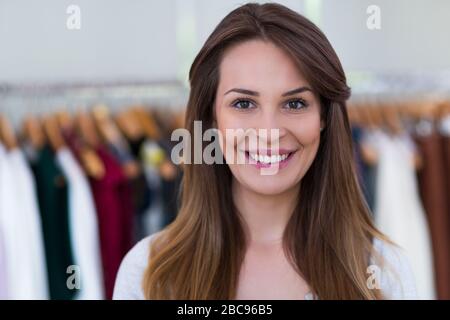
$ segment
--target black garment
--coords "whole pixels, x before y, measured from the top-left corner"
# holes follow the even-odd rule
[[[175,220],[179,209],[179,201],[178,197],[181,185],[182,175],[179,170],[176,177],[172,180],[168,180],[162,179],[161,184],[161,190],[163,202],[164,217],[163,222],[163,226],[166,226]]]
[[[135,158],[140,158],[141,149],[146,139],[145,137],[139,137],[141,138],[134,139],[130,139],[129,142],[130,147],[131,151]]]
[[[141,172],[135,177],[128,179],[132,191],[131,193],[133,206],[135,213],[133,218],[134,222],[133,233],[134,237],[133,241],[134,243],[140,240],[148,234],[145,234],[143,227],[144,225],[144,216],[151,203],[151,192],[146,178],[144,174],[142,166],[140,166]],[[130,142],[127,144],[117,145],[109,144],[109,149],[119,162],[123,165],[130,161],[134,161],[138,158],[135,153],[139,147],[136,143]],[[143,141],[139,144],[142,145]],[[138,163],[140,165],[139,160]]]
[[[50,299],[61,299],[66,300],[73,299],[77,292],[77,289],[69,289],[67,283],[68,278],[73,275],[73,271],[67,272],[69,266],[75,265],[72,251],[69,222],[68,193],[68,187],[66,179],[56,162],[54,154],[48,145],[36,152],[36,157],[32,163],[31,166],[36,182],[38,202],[41,216],[45,251],[49,285]]]
[[[358,126],[354,125],[352,127],[352,136],[354,148],[354,158],[358,175],[359,182],[360,184],[367,203],[373,216],[375,202],[376,182],[376,166],[367,164],[362,158],[361,144],[363,139],[364,129]]]
[[[167,225],[174,221],[177,216],[180,205],[179,200],[179,195],[181,187],[182,177],[183,175],[181,170],[177,165],[177,172],[175,178],[169,180],[161,179],[161,191],[163,202],[163,209],[164,213],[163,226]],[[170,159],[172,147],[177,143],[166,139],[162,139],[157,143],[165,152],[167,157]]]
[[[154,198],[154,191],[150,187],[143,171],[141,157],[141,149],[146,139],[143,137],[140,138],[135,140],[129,140],[130,151],[134,158],[138,160],[141,168],[141,174],[136,177],[132,182],[135,195],[135,201],[134,199],[135,206],[139,215],[143,215],[146,211],[151,205]]]

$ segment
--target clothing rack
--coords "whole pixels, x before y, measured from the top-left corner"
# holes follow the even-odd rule
[[[420,72],[398,73],[383,73],[377,74],[352,72],[348,73],[348,81],[352,90],[352,94],[350,99],[350,103],[357,103],[369,101],[390,102],[406,102],[418,100],[437,100],[450,99],[450,71],[440,71],[438,72]]]
[[[178,198],[183,170],[172,162],[170,132],[183,125],[184,87],[177,83],[159,84],[126,84],[16,87],[2,86],[0,92],[0,233],[0,248],[4,244],[8,249],[0,253],[0,261],[6,261],[8,282],[2,280],[0,271],[0,298],[21,299],[102,299],[112,297],[115,280],[121,261],[133,245],[148,235],[160,230],[173,221],[178,213]],[[70,290],[64,281],[67,266],[77,265],[82,269],[85,283],[79,291]],[[25,267],[33,264],[40,272]],[[39,246],[39,254],[29,243]],[[9,126],[13,122],[16,128]]]
[[[188,88],[180,82],[176,81],[165,81],[167,82],[138,83],[77,84],[63,85],[31,85],[17,86],[0,84],[0,113],[4,115],[10,120],[14,127],[18,126],[23,118],[28,114],[37,115],[47,114],[63,110],[71,113],[80,110],[89,110],[92,106],[100,104],[107,105],[111,111],[119,111],[131,105],[143,105],[155,107],[169,108],[171,110],[180,110],[185,107],[188,95]]]

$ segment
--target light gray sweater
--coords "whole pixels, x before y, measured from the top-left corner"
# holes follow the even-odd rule
[[[373,275],[380,278],[378,284],[386,298],[395,300],[404,299],[419,299],[416,292],[415,281],[409,261],[401,249],[397,247],[380,240],[375,240],[374,245],[377,251],[391,268],[377,268],[374,264],[369,268],[368,279]],[[143,275],[147,265],[150,252],[149,250],[152,239],[158,234],[154,234],[145,238],[136,244],[128,253],[123,260],[119,269],[114,290],[113,299],[118,300],[139,300],[144,299],[142,285]],[[375,282],[368,280],[368,285]]]

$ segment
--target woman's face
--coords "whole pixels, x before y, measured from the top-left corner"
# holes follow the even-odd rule
[[[278,194],[297,186],[313,162],[319,146],[321,122],[319,100],[294,63],[286,53],[271,43],[260,40],[251,40],[239,44],[227,50],[220,64],[220,79],[215,101],[215,115],[216,125],[224,139],[221,146],[226,161],[235,179],[243,186],[261,194],[270,195]],[[236,136],[227,135],[227,129],[232,129]],[[245,163],[237,161],[245,158]]]

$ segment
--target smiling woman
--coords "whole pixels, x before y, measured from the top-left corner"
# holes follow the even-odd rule
[[[279,131],[275,137],[267,137],[267,148],[256,146],[247,146],[245,139],[229,141],[226,138],[224,152],[226,160],[230,153],[227,148],[247,153],[256,161],[255,165],[235,165],[227,161],[233,175],[237,182],[238,194],[242,195],[249,191],[270,196],[280,194],[291,193],[291,199],[295,198],[300,181],[310,166],[316,155],[320,140],[320,129],[324,124],[321,114],[320,100],[288,54],[270,41],[257,39],[239,43],[225,53],[220,65],[220,79],[215,101],[215,119],[217,127],[222,132],[229,129],[254,128],[270,130],[275,129]],[[269,175],[258,174],[260,168],[271,164],[274,156],[274,163],[278,165],[278,157],[284,159],[279,164],[279,171],[275,179]],[[247,89],[231,89],[237,84]],[[279,146],[278,150],[274,150],[273,144]],[[280,214],[290,215],[289,211]]]
[[[416,294],[409,266],[401,252],[374,227],[357,181],[352,159],[352,144],[346,105],[350,92],[340,61],[324,34],[312,23],[302,16],[278,4],[252,4],[240,6],[223,19],[207,40],[195,59],[189,74],[191,88],[185,124],[192,135],[196,119],[201,121],[205,129],[215,128],[219,131],[257,129],[276,130],[277,135],[257,136],[264,146],[249,144],[244,136],[224,140],[221,149],[225,164],[185,164],[181,207],[175,222],[159,233],[140,242],[123,261],[116,284],[115,298],[181,299],[359,299],[410,298]],[[275,165],[281,169],[274,175],[262,175],[260,169]],[[250,163],[234,163],[229,157],[246,156]],[[382,270],[371,275],[369,270]]]

